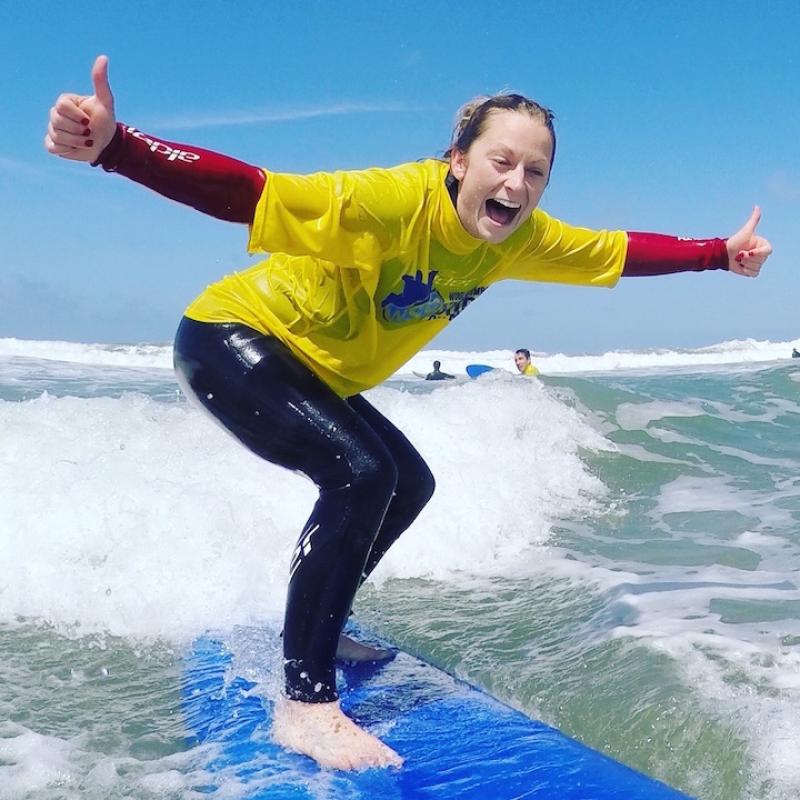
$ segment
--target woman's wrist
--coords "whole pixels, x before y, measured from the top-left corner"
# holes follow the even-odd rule
[[[92,167],[102,166],[105,171],[115,171],[117,161],[121,152],[125,134],[125,126],[121,123],[117,123],[112,137],[108,143],[102,150],[96,160],[91,163]]]

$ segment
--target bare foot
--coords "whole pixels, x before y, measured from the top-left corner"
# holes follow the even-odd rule
[[[306,703],[281,697],[275,705],[272,735],[275,741],[284,748],[309,756],[321,766],[341,770],[362,770],[374,767],[401,767],[404,761],[398,754],[378,739],[355,724],[341,709],[338,701],[326,703]]]
[[[368,662],[388,660],[393,657],[392,651],[380,648],[373,647],[360,643],[342,633],[339,638],[336,654],[336,658],[341,661],[348,662]]]

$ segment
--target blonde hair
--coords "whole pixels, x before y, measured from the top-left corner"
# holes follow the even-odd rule
[[[532,118],[544,124],[549,130],[552,140],[551,169],[554,160],[556,148],[556,138],[553,121],[555,115],[551,110],[520,94],[507,92],[503,92],[493,95],[476,97],[461,106],[457,113],[449,147],[444,154],[444,159],[449,159],[454,150],[464,153],[468,152],[473,143],[485,130],[489,116],[492,112],[500,110],[518,111],[529,114]]]

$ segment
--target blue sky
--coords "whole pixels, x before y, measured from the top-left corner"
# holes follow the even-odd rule
[[[168,342],[184,307],[206,284],[248,264],[245,228],[204,217],[120,178],[49,156],[41,146],[49,108],[62,90],[91,94],[89,71],[96,54],[107,53],[119,119],[166,139],[203,146],[276,170],[301,172],[393,164],[443,153],[457,106],[475,95],[511,87],[556,110],[559,156],[542,208],[574,225],[701,236],[729,236],[743,224],[755,202],[764,210],[760,232],[772,241],[775,253],[756,282],[721,273],[624,280],[613,291],[510,282],[495,286],[451,325],[431,346],[455,349],[529,348],[550,352],[600,352],[615,348],[700,346],[735,338],[786,340],[800,336],[800,268],[796,259],[800,205],[800,4],[792,2],[513,2],[254,2],[91,1],[72,7],[34,0],[1,0],[0,63],[6,112],[0,130],[0,308],[0,337],[119,342]]]

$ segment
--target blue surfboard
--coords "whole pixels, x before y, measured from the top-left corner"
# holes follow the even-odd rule
[[[476,378],[495,369],[490,366],[482,364],[470,364],[466,366],[466,373],[471,378]]]
[[[321,770],[311,759],[279,748],[269,737],[273,704],[243,672],[248,671],[222,637],[208,636],[197,639],[185,659],[181,702],[190,743],[206,745],[207,759],[195,790],[212,796],[219,790],[236,788],[236,796],[252,800],[420,800],[427,799],[455,800],[687,800],[687,796],[593,750],[503,704],[475,688],[402,651],[389,663],[347,666],[339,675],[342,707],[361,724],[406,758],[402,769],[376,769],[355,773]],[[252,641],[258,641],[266,662],[278,663],[279,638],[276,631],[241,628],[249,633],[245,650],[254,651]]]

